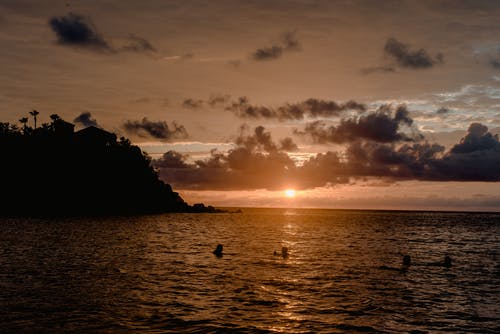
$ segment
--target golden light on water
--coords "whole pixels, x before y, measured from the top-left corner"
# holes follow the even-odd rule
[[[284,192],[285,196],[288,198],[294,198],[296,194],[295,190],[293,189],[286,189]]]

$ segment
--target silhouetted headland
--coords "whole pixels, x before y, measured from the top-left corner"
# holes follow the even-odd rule
[[[0,122],[0,150],[2,157],[0,168],[0,180],[2,196],[0,207],[0,215],[30,216],[47,215],[112,215],[172,212],[221,212],[219,210],[201,203],[190,206],[170,186],[159,179],[158,175],[151,165],[151,159],[123,136],[119,140],[115,134],[93,126],[74,132],[74,124],[64,121],[57,115],[51,115],[52,122],[36,127],[36,119],[38,112],[29,113],[34,119],[35,128],[27,126],[28,118],[21,118],[22,128],[13,124]]]

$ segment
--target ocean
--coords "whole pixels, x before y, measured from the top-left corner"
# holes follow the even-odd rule
[[[241,213],[199,214],[172,214],[126,217],[49,219],[0,218],[0,333],[131,333],[431,333],[500,333],[500,213],[467,213],[286,209],[243,209]],[[223,257],[218,257],[211,253],[219,243],[223,245]],[[412,265],[402,266],[403,255],[411,255]],[[440,265],[446,255],[452,258],[452,267]],[[288,247],[288,258],[280,255],[282,247]]]

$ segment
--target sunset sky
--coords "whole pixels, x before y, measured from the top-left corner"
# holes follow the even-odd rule
[[[82,128],[92,124],[128,137],[150,155],[161,177],[190,203],[199,202],[219,206],[257,206],[392,209],[500,210],[500,84],[500,2],[483,0],[331,1],[309,0],[197,1],[137,0],[0,0],[0,121],[16,123],[34,109],[40,111],[40,121],[47,121],[53,112]]]

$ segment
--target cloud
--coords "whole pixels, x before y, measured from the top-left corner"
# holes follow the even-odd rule
[[[279,41],[273,45],[269,47],[265,47],[257,49],[256,51],[252,53],[251,58],[257,61],[261,61],[278,59],[282,56],[284,52],[292,51],[296,51],[300,50],[300,44],[298,40],[296,35],[296,31],[290,31],[284,33],[281,37]]]
[[[226,94],[213,94],[207,100],[192,98],[185,99],[182,103],[183,108],[197,109],[207,105],[213,108],[223,106],[225,110],[233,112],[237,117],[249,119],[272,119],[280,121],[301,120],[305,118],[324,118],[339,117],[344,113],[350,111],[355,111],[361,113],[366,112],[366,107],[364,104],[351,100],[341,103],[330,100],[312,98],[296,103],[287,103],[274,107],[251,104],[248,98],[244,96],[240,97],[236,100],[231,101],[231,96]]]
[[[291,138],[288,137],[283,139],[280,142],[280,150],[287,151],[289,152],[296,151],[298,150],[298,146],[296,144]]]
[[[154,162],[156,168],[171,168],[175,169],[184,168],[189,168],[189,166],[185,161],[187,158],[187,156],[177,152],[171,150],[163,154],[162,157]]]
[[[184,108],[193,109],[198,109],[202,107],[204,103],[204,101],[200,99],[196,99],[188,98],[183,101],[182,105]]]
[[[142,138],[149,138],[158,139],[164,141],[169,141],[175,139],[184,139],[188,137],[188,134],[184,126],[176,124],[174,121],[170,127],[165,121],[150,121],[145,117],[140,121],[136,121],[128,120],[124,122],[123,127],[128,134],[136,136]]]
[[[275,46],[270,47],[262,48],[257,49],[252,55],[253,59],[258,61],[275,59],[280,58],[283,53],[283,48],[280,46],[273,45]]]
[[[469,127],[466,135],[460,142],[453,146],[449,152],[440,160],[434,161],[432,165],[435,171],[435,179],[466,181],[500,181],[500,170],[498,167],[500,164],[500,144],[498,139],[498,135],[494,135],[489,132],[487,127],[478,123],[472,123]]]
[[[92,119],[92,116],[90,112],[83,112],[73,120],[73,122],[86,128],[92,126],[99,127],[98,123],[97,123],[96,119]]]
[[[339,125],[335,126],[326,126],[324,122],[318,121],[307,124],[303,131],[296,130],[295,134],[310,136],[316,143],[343,143],[356,141],[360,139],[383,143],[405,141],[413,141],[415,139],[400,131],[401,126],[411,127],[413,122],[405,105],[400,105],[393,111],[389,105],[383,105],[377,111],[357,117],[342,119]],[[417,139],[421,139],[419,135]]]
[[[351,144],[346,151],[342,163],[334,164],[336,169],[335,173],[351,177],[384,177],[395,180],[457,181],[500,181],[500,171],[497,167],[500,162],[500,144],[497,136],[489,133],[486,126],[476,123],[471,124],[465,137],[450,150],[446,153],[444,147],[438,144],[422,143],[404,144],[398,147],[394,143],[386,144],[371,142],[356,142]],[[333,153],[329,153],[325,155],[319,154],[305,163],[303,167],[314,166],[323,166],[326,155]]]
[[[498,135],[493,135],[489,133],[487,127],[479,123],[472,123],[469,127],[466,135],[459,143],[452,147],[450,153],[472,153],[470,152],[489,150],[497,148],[498,150]]]
[[[335,101],[310,98],[301,103],[295,106],[303,106],[305,113],[312,117],[332,117],[339,116],[342,112],[350,110],[354,110],[360,112],[366,111],[366,107],[365,105],[352,100],[339,104]],[[288,105],[293,106],[295,105]]]
[[[298,40],[296,31],[288,31],[283,34],[281,40],[283,44],[285,50],[300,50],[301,46],[299,41]]]
[[[193,163],[187,163],[187,156],[170,151],[166,153],[159,159],[153,161],[153,165],[159,169],[161,177],[165,180],[169,180],[178,187],[184,189],[241,189],[272,188],[277,189],[283,187],[286,173],[294,168],[294,162],[284,151],[296,147],[291,138],[284,138],[278,146],[272,139],[270,133],[266,131],[264,127],[259,126],[254,129],[252,134],[247,135],[248,128],[244,126],[240,128],[241,133],[234,141],[236,147],[224,154],[212,149],[209,159],[198,160]]]
[[[149,41],[142,37],[132,34],[130,34],[128,39],[128,43],[121,47],[122,52],[123,51],[142,52],[156,52],[155,48]]]
[[[254,105],[250,104],[247,97],[240,97],[237,101],[233,101],[230,105],[226,107],[226,110],[231,111],[237,116],[242,118],[265,119],[273,119],[281,121],[294,120],[301,120],[307,117],[313,118],[326,117],[337,117],[346,111],[355,110],[353,111],[363,112],[367,109],[365,105],[351,100],[340,104],[334,101],[311,98],[301,102],[285,104],[276,108],[264,106]]]
[[[95,51],[115,53],[118,52],[134,52],[138,53],[149,52],[157,52],[152,44],[144,38],[134,34],[130,34],[125,45],[115,48],[97,32],[96,28],[90,19],[78,14],[73,13],[69,13],[65,16],[53,17],[48,21],[51,28],[58,37],[58,43],[62,45],[80,47]]]
[[[418,50],[414,51],[410,51],[408,45],[401,42],[394,38],[389,38],[386,43],[384,47],[384,52],[394,58],[397,62],[399,66],[408,68],[419,69],[430,68],[437,64],[443,63],[444,59],[442,54],[438,54],[434,57],[430,56],[426,50],[422,48]]]
[[[218,105],[224,105],[229,101],[230,97],[230,95],[224,94],[226,95],[218,94],[214,94],[210,96],[207,102],[211,107],[215,107]]]
[[[275,144],[272,139],[270,132],[266,132],[264,126],[257,126],[254,130],[253,135],[244,136],[244,133],[248,130],[246,126],[242,126],[240,129],[241,135],[235,139],[235,144],[239,147],[244,147],[250,151],[262,151],[270,153],[280,151],[293,151],[297,149],[297,145],[293,141],[291,138],[287,137],[281,140],[280,145]]]
[[[232,190],[267,189],[273,190],[291,187],[298,189],[311,189],[316,187],[331,186],[375,178],[387,182],[407,180],[436,181],[500,181],[500,143],[497,135],[492,135],[484,124],[472,123],[469,128],[467,134],[446,153],[445,147],[436,143],[422,142],[379,142],[371,140],[359,140],[348,143],[344,151],[331,151],[314,155],[297,165],[286,152],[286,146],[295,146],[290,139],[283,139],[280,145],[273,141],[270,134],[262,126],[256,127],[250,135],[243,134],[249,129],[242,128],[241,133],[235,140],[235,147],[224,153],[213,150],[208,158],[189,163],[188,156],[170,151],[154,162],[155,167],[159,168],[160,176],[166,181],[181,189]]]
[[[54,17],[49,20],[49,24],[52,29],[57,35],[59,44],[77,46],[102,51],[112,51],[112,49],[108,42],[97,32],[95,27],[89,19],[77,14],[70,13],[65,16]]]
[[[393,73],[396,71],[394,67],[390,66],[376,66],[374,67],[370,67],[362,69],[361,72],[362,74],[367,75],[375,73]]]

